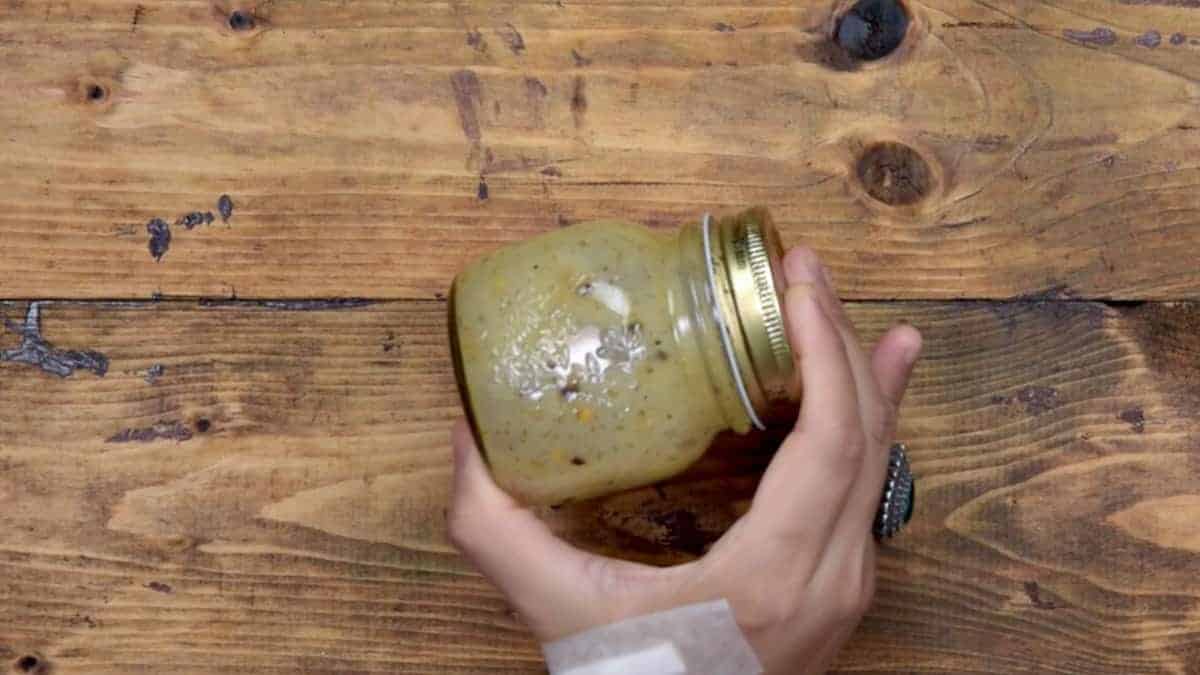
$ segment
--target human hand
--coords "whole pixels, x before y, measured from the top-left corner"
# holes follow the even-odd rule
[[[541,642],[550,642],[586,629],[689,604],[724,598],[731,604],[737,622],[769,674],[823,673],[862,618],[874,593],[876,547],[871,528],[881,495],[899,405],[921,347],[921,335],[907,324],[891,328],[868,357],[832,288],[826,271],[812,251],[798,247],[785,256],[786,313],[793,350],[799,354],[805,397],[795,428],[780,447],[760,483],[749,511],[699,560],[663,569],[586,553],[555,537],[544,523],[494,484],[464,422],[456,425],[453,435],[456,471],[449,530],[452,541],[501,590]]]

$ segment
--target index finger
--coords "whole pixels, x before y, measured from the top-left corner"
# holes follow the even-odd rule
[[[862,465],[864,444],[858,392],[850,359],[837,325],[824,309],[819,293],[829,293],[827,286],[816,281],[823,272],[814,254],[801,265],[792,265],[789,271],[789,288],[785,297],[786,314],[793,350],[800,355],[800,365],[805,397],[796,427],[782,444],[762,480],[751,508],[752,527],[762,527],[772,533],[796,536],[822,544],[828,539]]]

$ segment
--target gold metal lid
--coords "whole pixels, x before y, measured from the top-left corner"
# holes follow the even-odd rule
[[[715,267],[721,277],[722,293],[730,328],[734,357],[746,382],[747,393],[755,409],[764,412],[775,403],[799,400],[798,370],[788,338],[783,311],[783,294],[786,288],[782,265],[783,248],[778,233],[768,212],[763,208],[755,208],[720,220],[717,225]]]

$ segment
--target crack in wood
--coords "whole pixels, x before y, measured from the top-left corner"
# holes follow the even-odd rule
[[[322,311],[352,309],[373,305],[377,301],[364,298],[342,298],[291,300],[253,300],[210,298],[201,298],[198,302],[201,307],[224,307],[257,308],[284,311]]]

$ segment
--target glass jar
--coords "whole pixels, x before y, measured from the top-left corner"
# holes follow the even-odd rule
[[[628,222],[602,221],[575,225],[499,250],[472,264],[456,278],[450,296],[450,343],[462,401],[476,440],[498,484],[526,504],[555,504],[654,483],[681,472],[700,457],[718,433],[763,428],[769,412],[780,403],[800,399],[799,378],[782,316],[781,244],[767,211],[753,209],[716,222],[708,217],[667,234]]]

